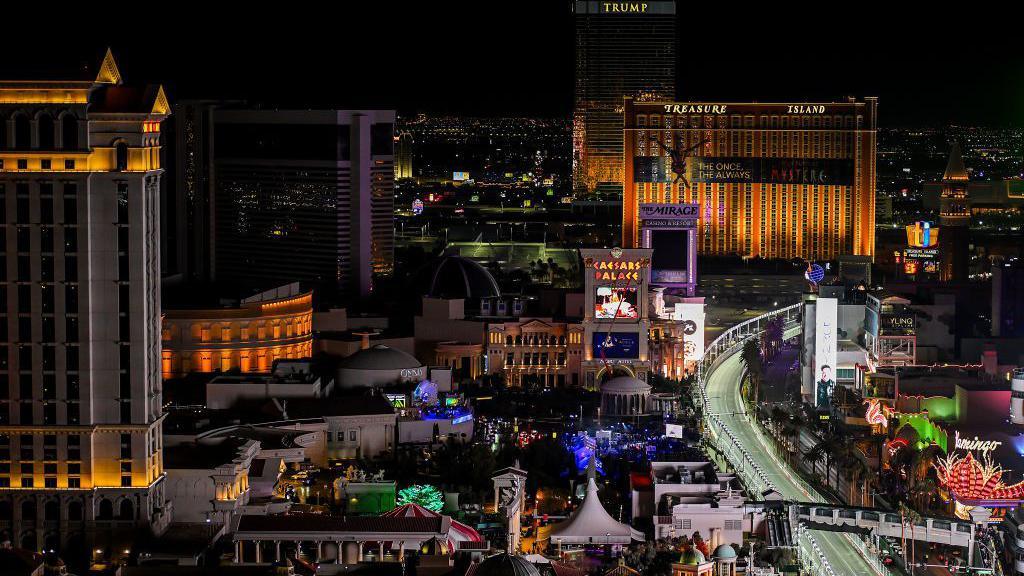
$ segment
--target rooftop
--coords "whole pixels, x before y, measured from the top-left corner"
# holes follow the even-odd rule
[[[212,469],[231,462],[238,454],[239,448],[245,443],[245,439],[236,437],[223,437],[214,439],[206,439],[192,443],[165,446],[163,456],[165,469]]]
[[[318,514],[286,514],[282,515],[243,515],[239,520],[237,532],[379,532],[408,532],[430,534],[446,534],[448,518],[443,516],[431,517],[398,516],[390,517],[349,517]]]

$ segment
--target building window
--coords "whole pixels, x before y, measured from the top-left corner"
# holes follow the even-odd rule
[[[61,118],[62,146],[63,150],[75,150],[79,148],[78,125],[77,118],[72,114],[66,114]],[[70,169],[74,169],[74,160],[65,161],[65,167]],[[70,168],[67,166],[67,162],[71,163]]]

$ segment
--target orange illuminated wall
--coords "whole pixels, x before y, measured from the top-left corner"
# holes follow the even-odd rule
[[[645,203],[697,203],[700,207],[697,239],[699,254],[711,254],[828,260],[845,254],[874,255],[876,114],[877,100],[870,98],[865,101],[822,104],[714,104],[650,102],[635,103],[627,98],[625,109],[625,183],[623,197],[623,247],[637,247],[639,205]],[[848,179],[835,184],[775,183],[745,177],[714,179],[693,177],[694,158],[701,158],[705,163],[737,161],[741,164],[778,158],[841,163],[848,167]],[[638,173],[634,158],[658,158],[670,169],[668,182],[650,182]],[[690,186],[675,178],[673,160],[665,147],[680,149],[695,147],[684,171]]]
[[[180,377],[192,372],[225,372],[236,370],[245,373],[270,372],[274,360],[305,358],[312,356],[312,293],[305,293],[296,296],[244,304],[235,308],[207,310],[165,310],[162,334],[163,339],[162,372],[164,378]]]

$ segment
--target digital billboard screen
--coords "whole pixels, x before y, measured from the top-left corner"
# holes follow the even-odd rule
[[[762,183],[828,185],[852,185],[854,174],[853,161],[844,159],[796,158],[716,157],[692,157],[686,159],[685,169],[688,182],[719,183]],[[671,183],[676,180],[671,160],[663,156],[636,156],[634,160],[634,181],[648,183]]]
[[[655,274],[660,270],[687,270],[688,240],[689,230],[677,229],[679,230],[651,230],[652,266]]]
[[[639,357],[639,349],[640,339],[638,333],[630,332],[594,332],[592,341],[594,358],[603,359],[635,359]]]
[[[596,286],[594,317],[598,319],[639,319],[638,300],[638,293],[636,287],[600,286]]]
[[[838,300],[834,298],[818,298],[815,303],[815,342],[814,387],[815,407],[821,409],[829,409],[834,392],[837,351],[837,332]]]

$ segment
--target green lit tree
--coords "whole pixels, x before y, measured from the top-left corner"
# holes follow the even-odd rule
[[[442,492],[437,488],[431,485],[413,485],[399,491],[398,496],[398,505],[413,504],[417,504],[425,508],[435,512],[440,512],[444,504],[444,497]]]

